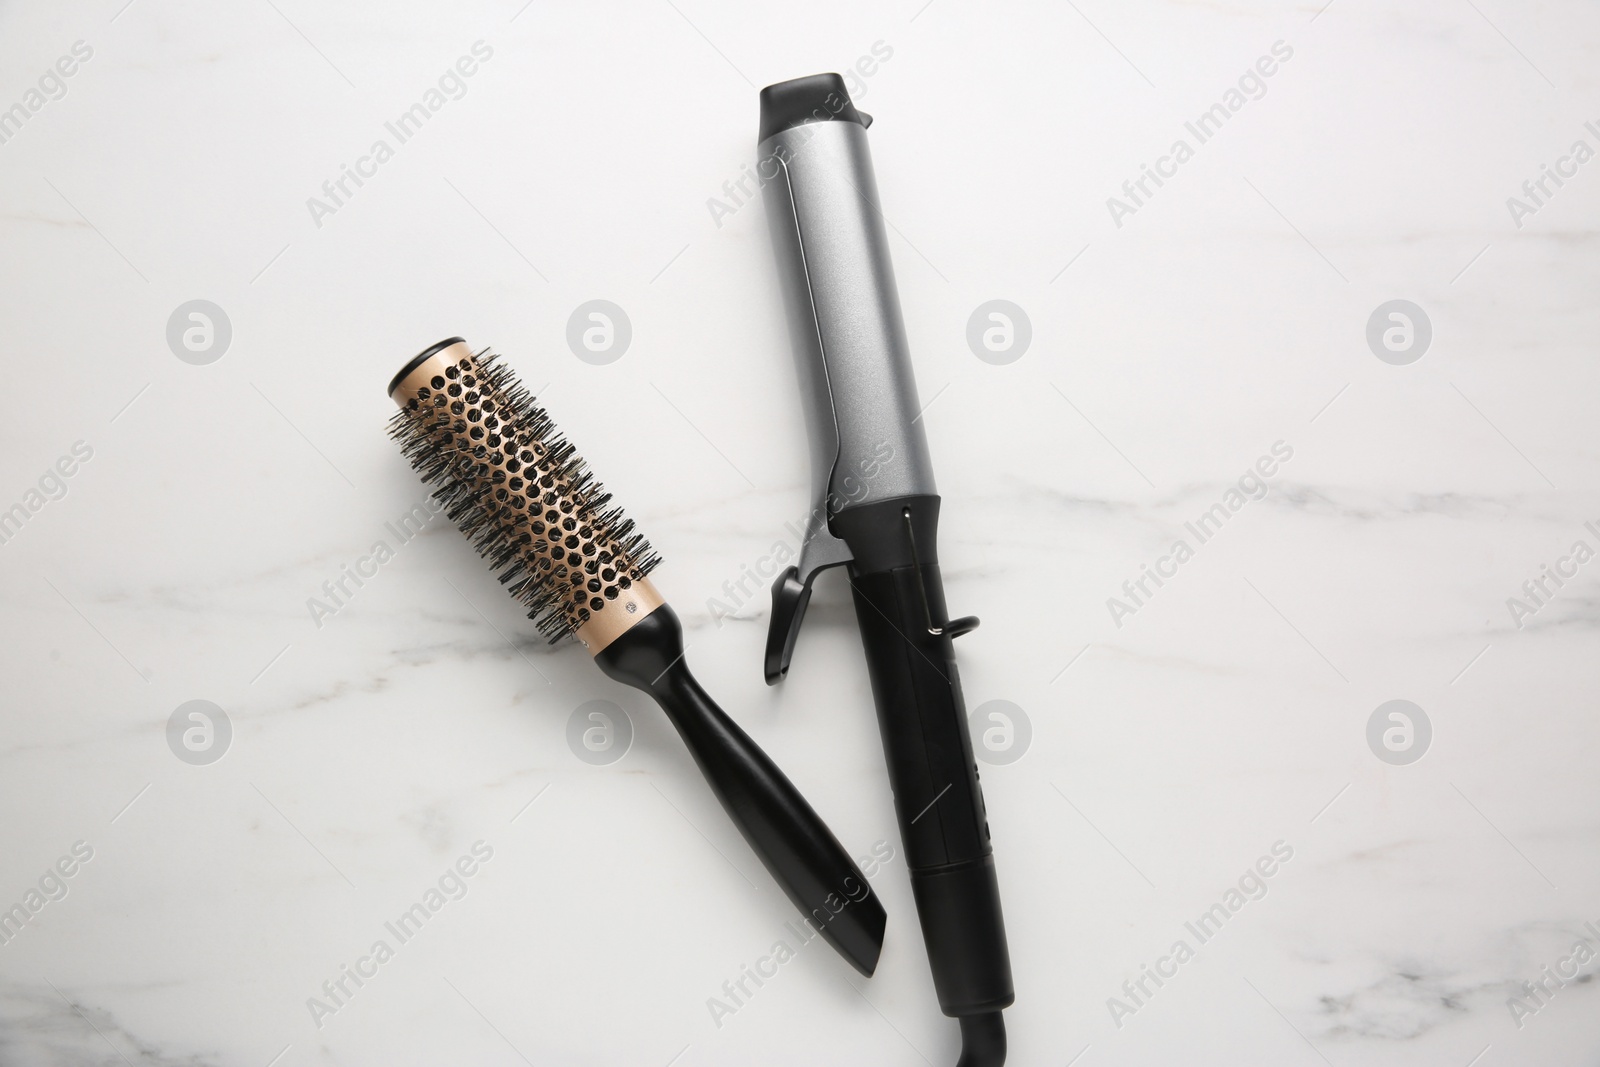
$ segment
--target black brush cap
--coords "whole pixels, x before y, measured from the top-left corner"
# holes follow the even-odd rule
[[[399,385],[412,371],[437,352],[453,344],[460,343],[465,339],[458,337],[450,337],[434,344],[425,349],[405,364],[396,375],[392,378],[387,390],[388,395],[392,397]]]

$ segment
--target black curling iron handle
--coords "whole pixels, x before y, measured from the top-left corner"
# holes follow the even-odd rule
[[[861,565],[851,564],[851,580],[913,891],[942,1011],[957,1018],[996,1011],[1014,1002],[1010,964],[987,822],[953,653],[952,630],[962,631],[948,620],[937,564],[921,562],[865,573]]]
[[[668,715],[722,805],[760,859],[790,899],[831,944],[865,976],[873,974],[880,952],[887,916],[863,874],[819,816],[771,759],[704,691],[685,665],[681,626],[670,606],[662,605],[600,651],[595,658],[602,671],[614,679],[649,693]]]

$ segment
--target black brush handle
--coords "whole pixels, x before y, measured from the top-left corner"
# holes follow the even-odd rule
[[[862,873],[819,816],[771,759],[704,691],[685,665],[681,624],[671,608],[663,604],[595,655],[595,661],[607,676],[650,694],[669,716],[722,805],[759,858],[791,900],[829,942],[863,975],[872,975],[880,953],[886,920],[884,909]]]
[[[937,496],[922,496],[878,502],[841,512],[834,524],[855,551],[849,573],[913,890],[937,994],[944,1014],[973,1022],[972,1040],[994,1045],[982,1027],[999,1032],[999,1060],[990,1052],[961,1062],[998,1063],[1004,1057],[1004,1038],[998,1015],[981,1025],[975,1017],[997,1012],[1014,1001],[1010,962],[990,837],[954,654],[953,637],[976,626],[976,619],[949,620],[936,555]]]

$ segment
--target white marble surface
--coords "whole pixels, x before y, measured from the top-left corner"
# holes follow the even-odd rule
[[[719,1028],[706,1003],[781,936],[791,915],[651,706],[600,676],[577,647],[543,648],[456,532],[440,524],[401,549],[320,629],[305,605],[421,496],[384,429],[387,375],[420,346],[454,332],[507,353],[668,558],[658,581],[692,629],[690,659],[708,687],[791,774],[857,856],[897,836],[852,615],[838,575],[823,578],[786,684],[763,685],[764,592],[719,627],[708,605],[804,511],[804,436],[760,203],[715,220],[706,202],[753,160],[757,86],[893,50],[864,83],[875,158],[946,511],[944,557],[951,608],[985,620],[959,647],[969,706],[1012,700],[1034,726],[1025,757],[984,771],[1016,972],[1013,1064],[1594,1064],[1600,1048],[1594,962],[1519,1027],[1507,1000],[1600,922],[1599,564],[1591,563],[1518,629],[1505,602],[1600,520],[1595,441],[1598,162],[1588,162],[1518,228],[1505,202],[1600,120],[1600,13],[1584,3],[1233,4],[815,5],[763,12],[693,0],[609,6],[490,0],[448,5],[100,0],[0,7],[0,107],[10,107],[81,40],[93,53],[0,149],[7,416],[0,424],[0,508],[17,503],[80,440],[93,454],[1,549],[0,905],[12,906],[80,840],[94,855],[0,952],[0,1064],[951,1064],[957,1032],[937,1011],[899,857],[873,878],[891,914],[881,969],[867,982],[822,947],[808,947]],[[453,900],[319,1028],[306,1002],[480,840],[494,852]],[[1294,458],[1120,628],[1105,605],[1278,440]],[[1280,40],[1293,57],[1119,229],[1105,203]],[[306,205],[479,40],[493,52],[454,98],[319,227]],[[593,698],[626,708],[637,735],[620,763],[586,766],[564,742],[570,712]],[[632,347],[608,367],[579,362],[563,341],[571,310],[599,296],[630,315]],[[1363,340],[1372,309],[1400,297],[1426,309],[1435,337],[1420,362],[1385,365]],[[990,366],[967,350],[966,318],[993,297],[1025,308],[1034,342],[1015,364]],[[1367,717],[1396,697],[1426,709],[1434,739],[1419,763],[1390,767],[1367,748]],[[225,708],[234,737],[220,762],[191,767],[167,748],[167,717],[195,698]],[[234,336],[219,362],[189,366],[167,348],[167,317],[196,297],[225,308]],[[1294,856],[1203,946],[1185,929],[1280,840]],[[1183,937],[1197,952],[1118,1026],[1107,1001]]]

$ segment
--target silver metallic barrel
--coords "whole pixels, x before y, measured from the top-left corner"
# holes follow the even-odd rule
[[[759,149],[765,183],[765,200],[781,272],[812,445],[814,502],[827,514],[871,500],[936,494],[909,352],[863,119],[834,113],[823,103],[825,116],[782,128],[761,141]]]

